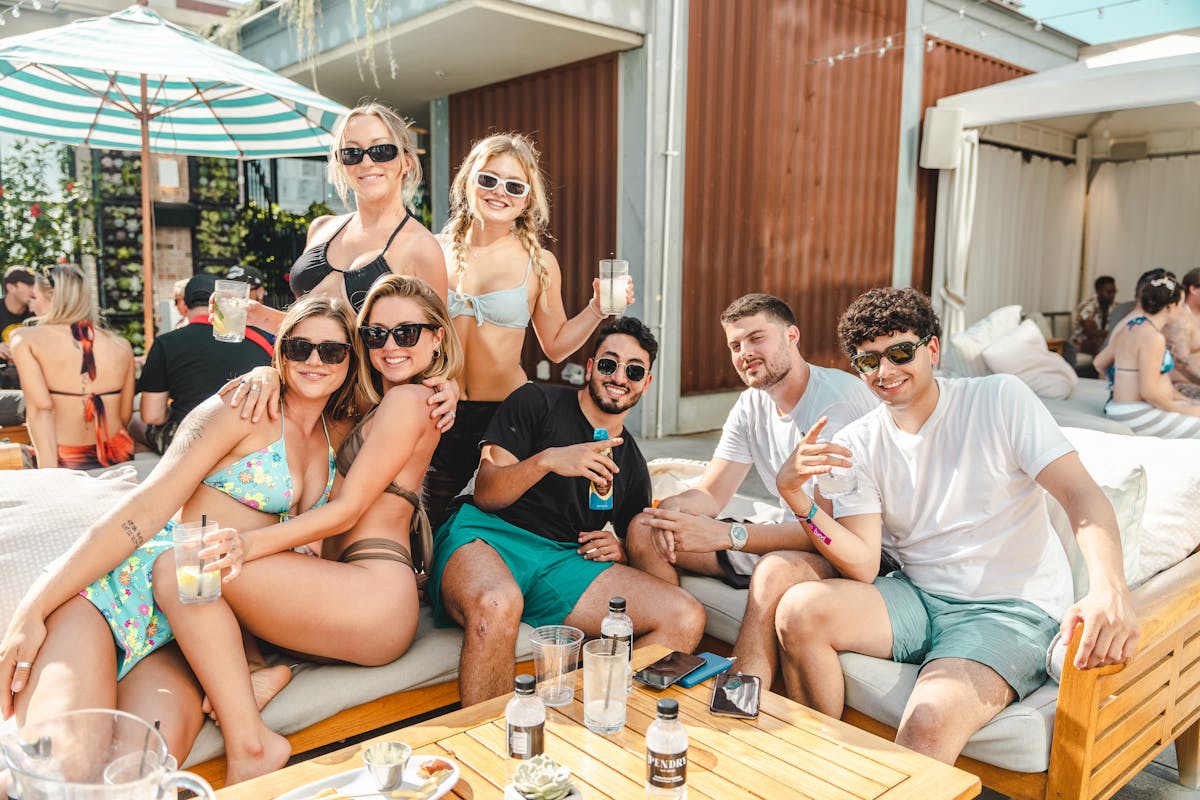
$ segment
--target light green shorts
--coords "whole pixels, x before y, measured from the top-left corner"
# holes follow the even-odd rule
[[[434,559],[428,587],[436,622],[441,627],[453,627],[455,623],[444,608],[441,593],[441,582],[446,564],[457,549],[476,540],[485,541],[503,559],[524,597],[522,621],[534,627],[562,623],[594,580],[612,564],[591,561],[578,554],[578,544],[551,540],[513,525],[495,515],[483,511],[466,502],[434,534]]]
[[[1016,600],[974,602],[934,595],[919,589],[899,570],[874,580],[874,585],[881,593],[889,614],[893,637],[893,661],[923,665],[938,658],[958,658],[978,662],[994,670],[1012,687],[1021,700],[1047,681],[1046,656],[1048,645],[1059,628],[1059,623],[1034,604]]]

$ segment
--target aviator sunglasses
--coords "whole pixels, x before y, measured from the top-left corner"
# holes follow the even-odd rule
[[[928,335],[916,342],[901,342],[891,345],[881,352],[866,351],[858,353],[850,358],[851,365],[861,375],[871,374],[879,368],[882,358],[886,357],[893,365],[900,365],[908,363],[914,359],[917,349],[929,342],[933,335]]]
[[[614,374],[621,363],[611,358],[603,357],[597,359],[595,363],[597,372],[605,376],[610,376]],[[624,364],[625,374],[628,379],[633,382],[640,382],[645,378],[647,371],[647,367],[636,364],[629,364]]]
[[[403,323],[390,329],[380,326],[360,326],[358,329],[360,337],[368,349],[377,349],[385,347],[389,333],[399,347],[410,348],[417,344],[424,330],[437,331],[440,326],[427,323]]]
[[[285,337],[279,341],[281,353],[286,360],[297,362],[304,362],[308,360],[313,350],[316,349],[321,362],[327,365],[335,365],[344,362],[351,351],[351,344],[343,342],[326,341],[314,343],[305,338]]]
[[[505,194],[515,198],[525,197],[530,192],[530,184],[514,178],[503,179],[496,175],[489,172],[481,171],[476,173],[474,179],[477,186],[486,190],[491,190],[500,185]]]
[[[363,160],[364,154],[369,156],[374,163],[381,163],[390,161],[395,159],[400,151],[396,144],[376,144],[367,148],[347,147],[339,149],[338,153],[342,164],[347,166],[360,164]]]

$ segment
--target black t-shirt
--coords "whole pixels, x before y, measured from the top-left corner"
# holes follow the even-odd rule
[[[8,342],[12,334],[17,328],[21,327],[22,323],[33,315],[32,311],[27,309],[23,312],[19,314],[14,314],[9,311],[2,298],[0,298],[0,342]]]
[[[551,473],[542,478],[511,505],[494,513],[509,523],[552,540],[576,543],[580,532],[600,530],[610,520],[619,535],[624,537],[629,522],[651,502],[651,484],[646,462],[632,435],[626,430],[621,435],[625,443],[613,449],[613,458],[621,472],[614,478],[613,509],[606,511],[588,509],[589,479],[578,477],[566,477]],[[521,461],[551,447],[568,446],[593,440],[593,427],[580,410],[576,389],[529,383],[514,391],[499,407],[485,432],[484,441],[500,446]]]
[[[227,381],[256,367],[270,364],[270,357],[262,346],[248,339],[235,343],[221,342],[214,339],[212,326],[204,323],[192,323],[182,328],[164,333],[156,337],[147,356],[138,384],[139,391],[154,392],[168,392],[172,402],[171,418],[181,418],[213,394]]]

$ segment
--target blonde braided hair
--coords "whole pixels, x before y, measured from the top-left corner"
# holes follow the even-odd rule
[[[549,210],[544,179],[538,165],[538,152],[531,138],[519,133],[495,134],[477,142],[463,161],[452,183],[450,195],[451,217],[441,232],[451,238],[457,284],[455,290],[461,294],[463,281],[467,268],[466,235],[476,214],[473,204],[474,198],[474,174],[483,168],[490,159],[498,155],[509,154],[517,160],[526,174],[530,189],[524,211],[512,224],[512,232],[520,240],[532,259],[534,272],[539,282],[539,301],[544,310],[548,305],[547,296],[550,284],[550,277],[542,257],[541,239],[546,233],[549,223]]]

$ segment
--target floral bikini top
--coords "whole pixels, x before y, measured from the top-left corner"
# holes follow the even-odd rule
[[[204,479],[203,483],[258,511],[278,515],[281,522],[287,521],[294,496],[292,476],[288,467],[285,438],[282,428],[280,438],[268,446],[242,457],[227,467],[218,470]],[[322,416],[328,452],[328,475],[324,492],[312,508],[318,507],[327,502],[336,476],[335,451],[329,443],[328,429]]]

